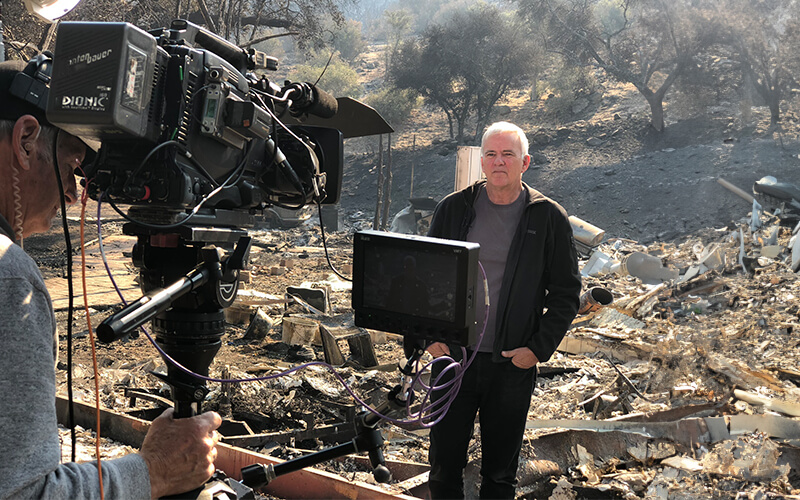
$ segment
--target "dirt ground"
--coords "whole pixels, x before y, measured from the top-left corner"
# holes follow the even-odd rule
[[[758,260],[764,234],[747,232],[750,204],[716,182],[721,177],[749,192],[753,183],[765,175],[800,184],[796,169],[800,164],[797,120],[791,109],[780,127],[770,126],[766,109],[756,107],[746,121],[734,105],[707,112],[702,118],[669,120],[663,135],[649,130],[643,103],[630,89],[614,86],[569,124],[550,124],[538,105],[518,95],[498,118],[518,122],[527,130],[537,161],[523,179],[561,203],[569,212],[605,230],[607,241],[596,250],[617,259],[636,251],[651,253],[685,277],[703,250],[717,244],[728,257],[723,266],[682,282],[648,286],[635,277],[604,274],[586,277],[585,287],[602,286],[612,291],[617,311],[626,314],[622,323],[596,314],[581,319],[570,333],[585,347],[555,354],[536,390],[530,418],[536,422],[558,419],[598,421],[683,410],[683,416],[787,415],[734,397],[734,388],[798,405],[798,379],[778,377],[800,367],[796,274],[786,267],[791,226],[765,214],[766,227],[779,227],[780,255],[772,260]],[[800,435],[776,444],[765,433],[748,433],[721,442],[684,445],[680,435],[669,434],[645,443],[645,458],[632,451],[642,444],[628,442],[627,452],[615,454],[583,430],[530,429],[524,446],[519,496],[527,498],[772,498],[796,498],[800,491],[797,468],[785,468]],[[206,406],[247,422],[255,432],[286,432],[342,421],[353,401],[332,378],[313,370],[274,381],[242,383],[225,402],[220,384],[213,383]],[[331,314],[325,320],[332,328],[348,326],[350,307],[347,286],[331,272],[323,255],[321,233],[313,215],[298,228],[252,230],[251,280],[244,288],[282,299],[287,287],[321,282],[331,287]],[[452,190],[456,149],[439,114],[423,108],[394,136],[392,214],[403,208],[412,193],[411,164],[414,168],[413,196],[439,199]],[[321,346],[294,346],[282,341],[283,304],[262,305],[262,309],[275,325],[264,340],[246,340],[247,323],[228,325],[210,372],[217,377],[226,365],[235,379],[263,375],[310,360],[324,360]],[[348,275],[353,231],[370,227],[375,207],[375,138],[348,139],[339,229],[326,235],[333,265]],[[144,388],[168,397],[165,386],[146,372],[164,365],[143,334],[98,348],[103,404],[116,409],[127,405],[123,387]],[[393,367],[403,356],[401,345],[391,338],[373,344],[381,370],[365,369],[353,363],[338,370],[359,395],[375,405],[398,380]],[[25,249],[38,261],[46,278],[65,276],[63,237],[56,227],[50,233],[25,239]],[[93,401],[91,358],[85,319],[79,310],[73,322],[76,392],[81,399]],[[390,457],[426,463],[426,433],[390,426]],[[326,444],[310,439],[272,445],[259,451],[287,458]],[[351,480],[372,481],[366,467],[336,462],[325,466]],[[93,326],[118,307],[110,302],[92,305]],[[479,444],[472,445],[467,484],[476,484]],[[120,233],[120,218],[112,212],[105,216],[104,234]],[[699,462],[699,473],[686,466],[661,464],[672,456]],[[66,342],[61,343],[60,383],[65,381]],[[746,234],[743,267],[736,233]],[[64,341],[67,311],[56,311]],[[71,224],[74,250],[80,249],[76,222]],[[95,244],[96,230],[87,226],[86,241]],[[558,436],[560,449],[547,444],[548,435]],[[732,466],[733,455],[747,463]],[[127,253],[112,258],[130,259]]]

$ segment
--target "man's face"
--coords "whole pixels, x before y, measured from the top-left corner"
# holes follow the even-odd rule
[[[489,187],[501,189],[521,186],[522,173],[527,170],[531,158],[527,153],[522,151],[522,147],[516,134],[509,132],[502,132],[494,134],[487,138],[482,148],[481,166]]]
[[[35,233],[47,231],[50,227],[53,219],[60,207],[60,195],[53,165],[51,160],[52,154],[52,146],[46,138],[40,136],[36,142],[36,146],[32,152],[31,169],[27,174],[23,183],[23,198],[28,198],[24,202],[26,206],[23,225],[25,236]],[[61,130],[57,135],[57,152],[61,179],[64,190],[66,204],[74,204],[77,200],[77,190],[74,171],[83,161],[85,154],[85,144],[77,138]]]

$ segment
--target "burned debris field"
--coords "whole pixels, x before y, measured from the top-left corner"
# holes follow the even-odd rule
[[[583,289],[605,289],[604,306],[576,318],[554,357],[542,366],[530,411],[518,477],[518,498],[800,498],[800,284],[791,266],[798,259],[792,238],[799,219],[790,204],[754,195],[762,209],[753,215],[752,186],[767,174],[782,182],[796,183],[800,148],[788,122],[780,138],[764,112],[750,128],[723,117],[710,117],[702,126],[670,122],[661,144],[644,133],[625,97],[620,97],[604,112],[634,115],[630,122],[599,118],[572,126],[570,136],[531,147],[548,160],[535,165],[523,179],[563,204],[568,212],[606,231],[601,244],[582,251]],[[226,310],[226,331],[209,373],[212,378],[243,379],[268,376],[310,362],[328,362],[356,395],[371,405],[379,405],[399,379],[398,363],[404,359],[401,337],[353,327],[349,283],[336,276],[328,265],[316,214],[294,228],[252,230],[250,265],[235,304]],[[331,371],[316,365],[283,377],[239,384],[210,383],[204,407],[218,411],[231,422],[222,443],[280,459],[296,458],[352,438],[352,420],[361,408]],[[169,388],[148,372],[165,370],[164,362],[142,333],[97,348],[101,405],[118,414],[150,419],[170,402]],[[425,428],[383,425],[386,458],[395,478],[387,485],[376,484],[365,456],[351,455],[314,466],[322,475],[301,479],[368,488],[348,495],[364,499],[385,495],[425,498],[428,438]],[[345,277],[351,274],[353,231],[371,227],[375,182],[364,159],[371,146],[355,142],[346,170],[338,227],[325,233],[330,261]],[[38,260],[53,295],[60,334],[59,395],[66,394],[66,298],[62,234],[56,227],[47,234],[25,240],[25,249]],[[95,404],[91,349],[79,287],[80,264],[76,208],[69,211],[75,256],[77,310],[73,322],[75,400]],[[455,152],[439,141],[415,153],[417,194],[437,199],[451,191]],[[121,235],[113,212],[104,227],[108,255],[128,299],[140,296],[130,252],[133,241]],[[398,151],[394,157],[396,190],[392,214],[403,208],[410,178],[400,165],[413,161],[409,152]],[[481,443],[472,441],[465,481],[468,497],[477,498]],[[93,326],[119,307],[119,298],[99,293],[89,300]],[[101,275],[96,236],[89,229],[85,247],[90,268],[98,274],[89,285],[112,290]],[[93,459],[93,433],[79,432],[82,459]],[[656,264],[654,275],[635,270],[633,255],[645,255]],[[108,441],[102,451],[108,459],[133,448]],[[528,131],[558,137],[558,131],[530,124]],[[266,498],[301,498],[266,488]],[[719,183],[720,178],[746,192],[744,197]],[[588,144],[587,138],[602,136],[603,143]],[[286,297],[291,286],[300,300]]]

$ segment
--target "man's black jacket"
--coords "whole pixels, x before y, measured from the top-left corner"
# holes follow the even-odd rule
[[[572,230],[566,212],[559,204],[523,183],[527,201],[508,254],[497,310],[497,332],[493,350],[494,362],[509,361],[499,353],[527,345],[541,362],[547,361],[556,350],[578,310],[581,284],[576,251],[573,242]],[[474,200],[486,181],[480,181],[460,191],[453,193],[439,203],[434,213],[428,236],[465,241],[475,215]]]

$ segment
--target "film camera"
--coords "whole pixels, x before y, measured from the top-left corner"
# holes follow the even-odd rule
[[[309,114],[328,119],[337,113],[338,100],[311,84],[286,82],[282,87],[249,71],[259,69],[276,70],[277,60],[255,50],[244,50],[189,22],[176,19],[169,28],[145,32],[127,23],[70,22],[59,25],[48,103],[48,119],[73,135],[102,142],[97,159],[85,173],[91,197],[136,206],[131,215],[159,225],[189,221],[196,225],[237,226],[248,225],[247,211],[271,205],[297,209],[310,202],[337,203],[342,175],[342,133],[334,128],[276,125],[281,118],[295,119]]]
[[[337,203],[341,186],[344,137],[392,132],[391,127],[370,108],[347,98],[336,99],[308,82],[285,82],[279,85],[254,70],[277,70],[277,60],[257,51],[242,49],[188,21],[175,19],[169,27],[146,32],[128,23],[65,22],[59,25],[54,57],[25,82],[41,84],[46,92],[34,93],[47,102],[47,119],[64,131],[100,145],[94,160],[83,165],[83,182],[92,198],[112,205],[128,222],[122,231],[138,238],[132,254],[145,296],[102,321],[97,330],[99,340],[110,343],[151,320],[156,343],[167,361],[167,374],[158,374],[171,388],[177,418],[198,414],[208,390],[205,383],[225,329],[224,310],[236,297],[239,271],[246,267],[250,245],[246,230],[259,210],[272,206],[296,209],[310,203]],[[378,447],[370,445],[377,464],[383,462]],[[376,440],[377,429],[368,429],[369,439]],[[129,206],[126,214],[117,205]]]

